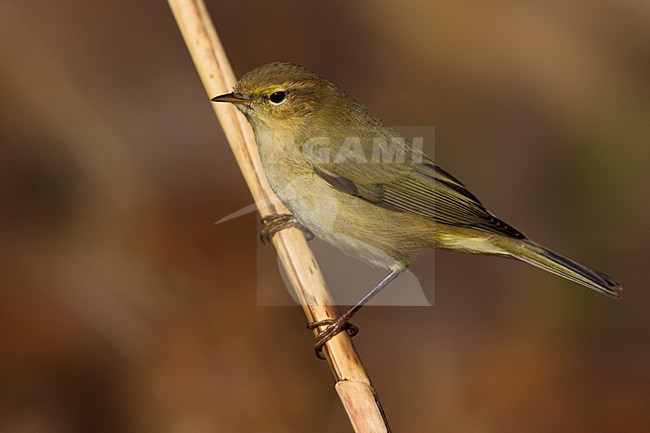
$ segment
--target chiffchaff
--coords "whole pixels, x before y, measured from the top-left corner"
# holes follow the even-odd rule
[[[333,83],[299,65],[278,62],[265,65],[245,74],[232,93],[214,97],[212,101],[233,103],[246,117],[252,126],[268,181],[274,191],[295,219],[281,215],[270,227],[281,228],[296,222],[319,237],[349,254],[391,271],[389,275],[353,308],[338,319],[312,324],[312,327],[328,325],[318,336],[317,349],[342,329],[349,328],[348,320],[360,307],[409,266],[416,255],[425,248],[444,248],[462,252],[494,255],[515,258],[615,298],[619,298],[620,285],[610,277],[551,251],[529,240],[522,234],[490,213],[464,185],[421,152],[409,145],[403,137],[386,125],[372,112],[349,96]]]

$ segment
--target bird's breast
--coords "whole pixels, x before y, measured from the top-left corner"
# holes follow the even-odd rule
[[[398,269],[408,265],[412,257],[422,249],[432,244],[431,223],[420,217],[386,209],[367,202],[362,199],[337,190],[315,172],[296,144],[283,137],[275,137],[271,134],[257,134],[260,156],[269,182],[276,195],[301,223],[318,237],[339,248],[348,254],[385,268]]]

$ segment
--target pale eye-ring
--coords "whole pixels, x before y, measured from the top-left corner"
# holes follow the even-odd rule
[[[286,100],[287,94],[286,92],[282,91],[278,91],[273,93],[269,96],[269,100],[272,104],[277,105],[281,104],[282,103]]]

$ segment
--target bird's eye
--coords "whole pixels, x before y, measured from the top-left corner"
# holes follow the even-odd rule
[[[273,104],[278,105],[282,103],[286,100],[287,93],[283,91],[273,92],[269,97],[269,101]]]

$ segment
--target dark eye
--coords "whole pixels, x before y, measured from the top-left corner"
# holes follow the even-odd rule
[[[274,104],[278,105],[285,101],[287,95],[286,92],[282,91],[272,93],[269,97],[269,101]]]

